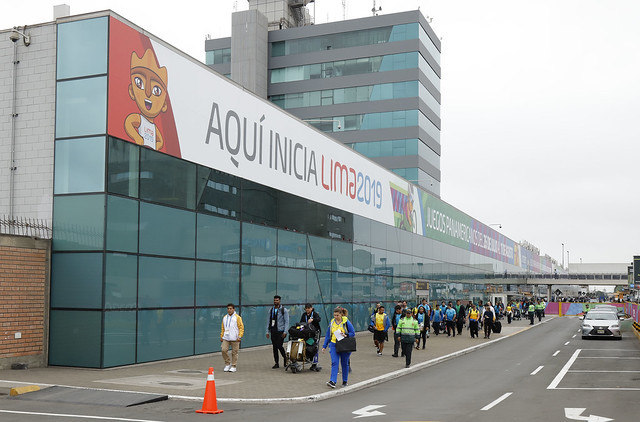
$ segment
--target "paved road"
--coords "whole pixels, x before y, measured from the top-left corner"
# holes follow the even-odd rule
[[[245,405],[225,404],[223,415],[204,416],[193,413],[198,403],[173,400],[130,408],[115,408],[30,402],[0,398],[0,410],[97,416],[154,421],[191,421],[207,419],[225,421],[293,420],[316,421],[340,421],[353,420],[356,410],[370,406],[370,413],[383,413],[362,419],[374,421],[487,421],[506,420],[555,422],[586,419],[568,419],[565,415],[567,411],[575,417],[594,415],[610,418],[597,421],[637,421],[640,408],[637,398],[640,393],[640,341],[626,328],[623,341],[582,340],[578,332],[580,321],[576,318],[557,318],[547,323],[465,356],[460,357],[378,386],[322,402],[299,405]],[[28,414],[0,413],[0,421],[79,420],[75,418]]]

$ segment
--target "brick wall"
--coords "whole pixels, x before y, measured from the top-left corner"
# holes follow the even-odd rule
[[[13,363],[26,363],[31,367],[46,366],[47,358],[48,314],[50,261],[50,241],[20,236],[0,235],[0,369],[8,368]]]
[[[13,67],[14,44],[9,38],[9,31],[0,31],[0,216],[10,214],[9,209],[12,104],[13,100],[13,81],[15,69],[16,88],[15,147],[14,194],[13,215],[44,220],[50,224],[52,212],[53,183],[56,70],[56,27],[54,23],[26,27],[26,32],[31,35],[31,45],[25,46],[21,39],[16,42],[18,65]]]

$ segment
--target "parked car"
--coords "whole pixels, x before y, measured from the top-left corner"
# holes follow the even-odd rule
[[[611,337],[620,340],[622,337],[619,319],[617,313],[606,309],[593,309],[586,313],[583,319],[581,329],[583,340],[592,337],[598,337],[602,338]]]

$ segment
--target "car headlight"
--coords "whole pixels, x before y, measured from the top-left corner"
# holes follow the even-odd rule
[[[614,329],[620,328],[619,324],[614,324],[609,327],[611,328],[616,328]]]
[[[584,324],[583,323],[582,328],[592,328],[592,326],[588,324]]]

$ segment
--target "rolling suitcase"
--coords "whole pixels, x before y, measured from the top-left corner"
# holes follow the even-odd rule
[[[494,333],[500,333],[501,331],[501,323],[500,321],[496,321],[493,323],[493,327],[492,329]]]

